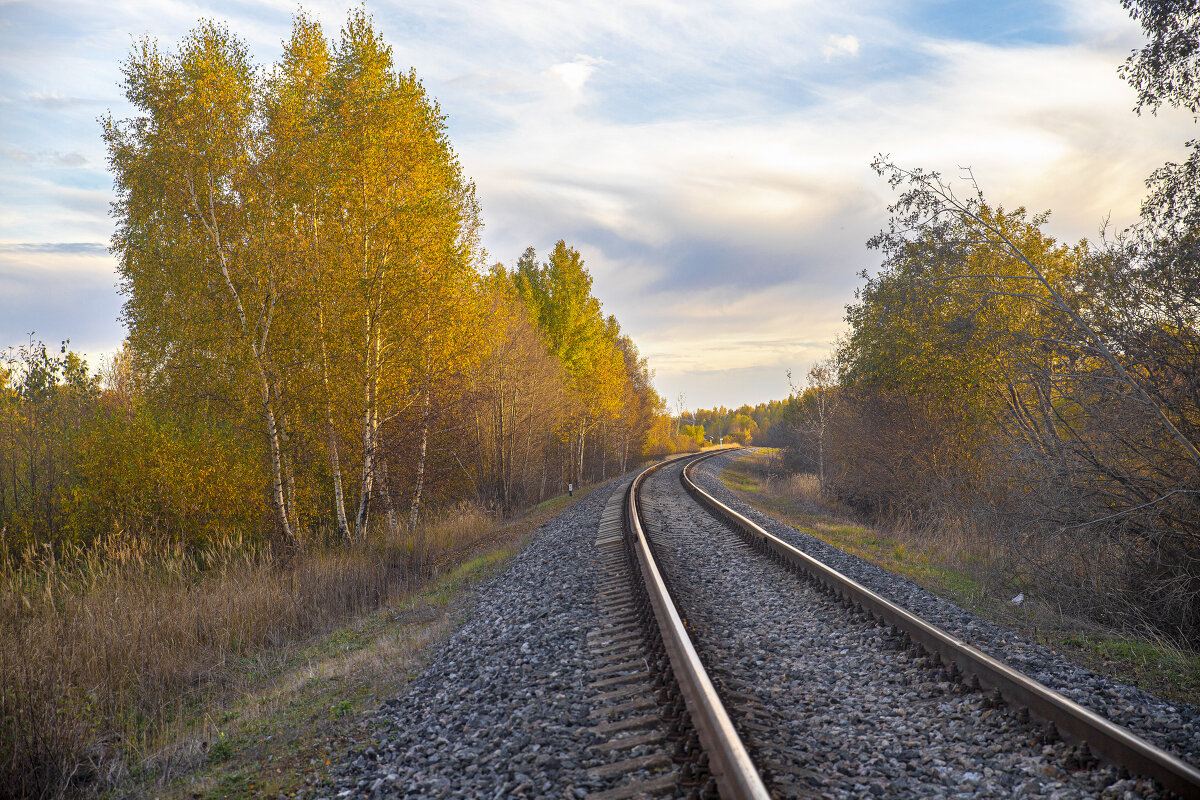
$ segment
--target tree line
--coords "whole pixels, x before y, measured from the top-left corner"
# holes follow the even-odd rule
[[[745,404],[733,410],[723,406],[683,413],[680,418],[689,425],[683,426],[686,431],[691,425],[693,434],[704,440],[716,443],[773,446],[777,440],[772,429],[784,419],[789,401],[772,400],[754,405]]]
[[[1086,616],[1158,630],[1188,642],[1200,639],[1200,207],[1200,145],[1192,140],[1186,161],[1166,165],[1151,175],[1139,222],[1127,230],[1067,246],[1044,233],[1046,216],[989,203],[968,172],[957,185],[937,172],[906,168],[880,156],[874,167],[899,193],[889,227],[870,242],[884,257],[879,272],[868,274],[847,312],[849,331],[830,360],[813,368],[806,390],[791,401],[788,415],[793,467],[823,474],[827,494],[873,518],[957,527],[972,536],[989,536],[1007,546],[1019,571],[1041,574],[1065,606]],[[1139,110],[1168,103],[1195,111],[1200,104],[1200,80],[1194,55],[1200,48],[1200,17],[1193,5],[1125,2],[1151,39],[1121,70],[1140,91]]]
[[[350,543],[381,526],[395,533],[414,527],[427,506],[473,498],[505,513],[565,491],[567,486],[614,476],[662,444],[666,414],[644,358],[591,291],[591,278],[580,252],[560,240],[543,262],[531,247],[511,266],[485,266],[479,205],[448,138],[445,118],[414,72],[396,72],[391,52],[364,10],[355,10],[335,40],[307,15],[298,14],[280,60],[268,68],[255,64],[245,43],[221,23],[203,22],[171,52],[142,39],[121,67],[133,117],[102,120],[117,195],[114,238],[128,337],[121,352],[95,377],[65,344],[57,356],[39,342],[8,352],[0,383],[0,524],[9,547],[84,540],[108,532],[196,540],[265,528],[284,550],[301,547],[303,531]]]

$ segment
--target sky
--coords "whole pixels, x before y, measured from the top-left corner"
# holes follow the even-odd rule
[[[489,261],[512,265],[528,245],[546,256],[560,237],[580,251],[594,279],[593,291],[649,360],[660,394],[693,410],[786,398],[789,369],[800,383],[811,364],[829,353],[863,270],[877,269],[880,257],[864,243],[886,224],[891,193],[869,164],[883,152],[902,165],[954,174],[969,165],[989,201],[1051,212],[1049,232],[1071,243],[1134,222],[1150,171],[1183,155],[1183,142],[1198,134],[1194,118],[1172,111],[1137,116],[1134,91],[1118,77],[1117,68],[1143,37],[1116,0],[885,0],[752,0],[748,2],[571,0],[369,0],[366,5],[400,69],[414,68],[448,117],[449,136],[481,199]],[[93,363],[118,349],[124,336],[114,257],[108,251],[113,193],[98,118],[131,116],[120,86],[120,63],[144,35],[170,50],[204,17],[227,21],[263,66],[278,59],[298,6],[285,0],[200,2],[188,0],[0,0],[0,350],[37,338],[53,345],[66,338]],[[352,5],[320,0],[302,5],[335,39]]]

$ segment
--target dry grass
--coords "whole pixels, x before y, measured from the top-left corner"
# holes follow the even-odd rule
[[[796,502],[816,504],[820,502],[820,484],[817,476],[809,473],[803,473],[792,475],[783,475],[766,478],[764,491],[788,500]]]
[[[327,785],[346,750],[372,740],[367,716],[375,714],[383,702],[402,694],[430,656],[427,646],[451,632],[471,588],[501,570],[528,538],[515,526],[506,526],[502,543],[483,544],[478,554],[431,582],[416,595],[363,616],[357,616],[328,631],[254,656],[273,662],[270,670],[255,669],[244,659],[237,691],[206,704],[205,718],[213,722],[202,734],[220,743],[220,751],[203,750],[197,734],[175,738],[163,751],[153,756],[136,778],[117,787],[117,796],[160,800],[248,800],[265,797],[295,796],[310,785]]]
[[[233,663],[330,627],[403,596],[498,528],[496,520],[480,509],[463,505],[413,534],[394,537],[380,534],[366,545],[346,549],[314,547],[282,564],[265,550],[234,538],[200,555],[173,548],[158,551],[115,538],[70,562],[38,560],[35,553],[4,563],[0,596],[0,732],[0,794],[49,798],[118,784],[131,764],[139,764],[198,722],[193,712],[206,693],[231,681]]]

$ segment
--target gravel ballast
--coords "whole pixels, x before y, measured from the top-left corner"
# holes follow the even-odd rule
[[[743,732],[781,797],[1153,797],[1153,786],[1136,778],[1118,779],[1113,769],[1077,769],[1065,743],[1039,740],[1038,731],[1009,710],[991,708],[987,697],[957,685],[895,648],[900,641],[756,554],[685,495],[675,464],[649,480],[653,522],[666,537],[670,573],[714,677],[748,728]],[[607,737],[596,733],[596,658],[590,647],[599,615],[596,537],[602,508],[628,477],[609,482],[541,528],[504,573],[475,589],[461,626],[439,646],[406,691],[363,720],[357,745],[316,795],[326,798],[580,798],[612,788],[615,779],[596,772],[615,757],[598,747]],[[723,454],[696,470],[696,479],[707,491],[781,537],[890,599],[1195,764],[1200,750],[1197,710],[1164,701],[1076,666],[1039,645],[982,620],[915,585],[753,510],[730,493],[715,475],[732,457]]]
[[[775,764],[770,786],[777,796],[886,797],[1050,797],[1061,798],[1155,796],[1151,782],[1118,778],[1114,767],[1083,769],[1072,759],[1073,749],[1061,741],[1050,741],[1013,711],[993,708],[990,696],[952,683],[944,673],[896,650],[902,640],[756,552],[680,490],[678,465],[653,475],[642,495],[648,523],[678,602],[697,633],[697,648],[724,685],[759,708],[769,709],[774,725],[742,730],[760,768]],[[741,703],[726,699],[737,722]]]

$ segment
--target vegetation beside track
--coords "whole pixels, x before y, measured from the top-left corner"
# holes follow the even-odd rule
[[[45,712],[22,719],[25,752],[38,743],[56,746],[43,752],[43,766],[76,773],[70,782],[46,781],[77,794],[193,798],[293,796],[321,778],[385,699],[397,695],[422,667],[428,647],[452,630],[476,584],[498,573],[527,544],[534,530],[591,493],[589,488],[551,499],[505,523],[470,506],[425,525],[421,549],[384,543],[352,552],[314,548],[296,557],[289,567],[234,559],[199,574],[178,558],[127,560],[121,573],[45,575],[41,586],[8,584],[5,607],[27,609],[20,636],[5,636],[0,651],[5,691],[23,693],[21,708]],[[218,611],[217,617],[156,613],[154,609],[183,608]],[[63,633],[70,637],[52,646],[29,646]],[[104,620],[89,627],[72,623],[80,618]],[[18,621],[8,618],[8,634]]]
[[[1200,706],[1200,654],[1177,643],[1105,628],[1067,615],[1037,600],[1037,587],[1030,584],[1030,577],[1013,571],[1001,551],[990,551],[977,541],[951,532],[865,526],[853,520],[845,511],[819,501],[815,476],[808,475],[786,476],[771,468],[771,450],[762,449],[733,461],[721,474],[723,484],[747,504],[823,541],[909,579],[928,590],[973,611],[982,618],[1020,632],[1048,646],[1079,664],[1142,688],[1166,699]],[[1019,606],[1011,601],[1018,594],[1023,596]]]

